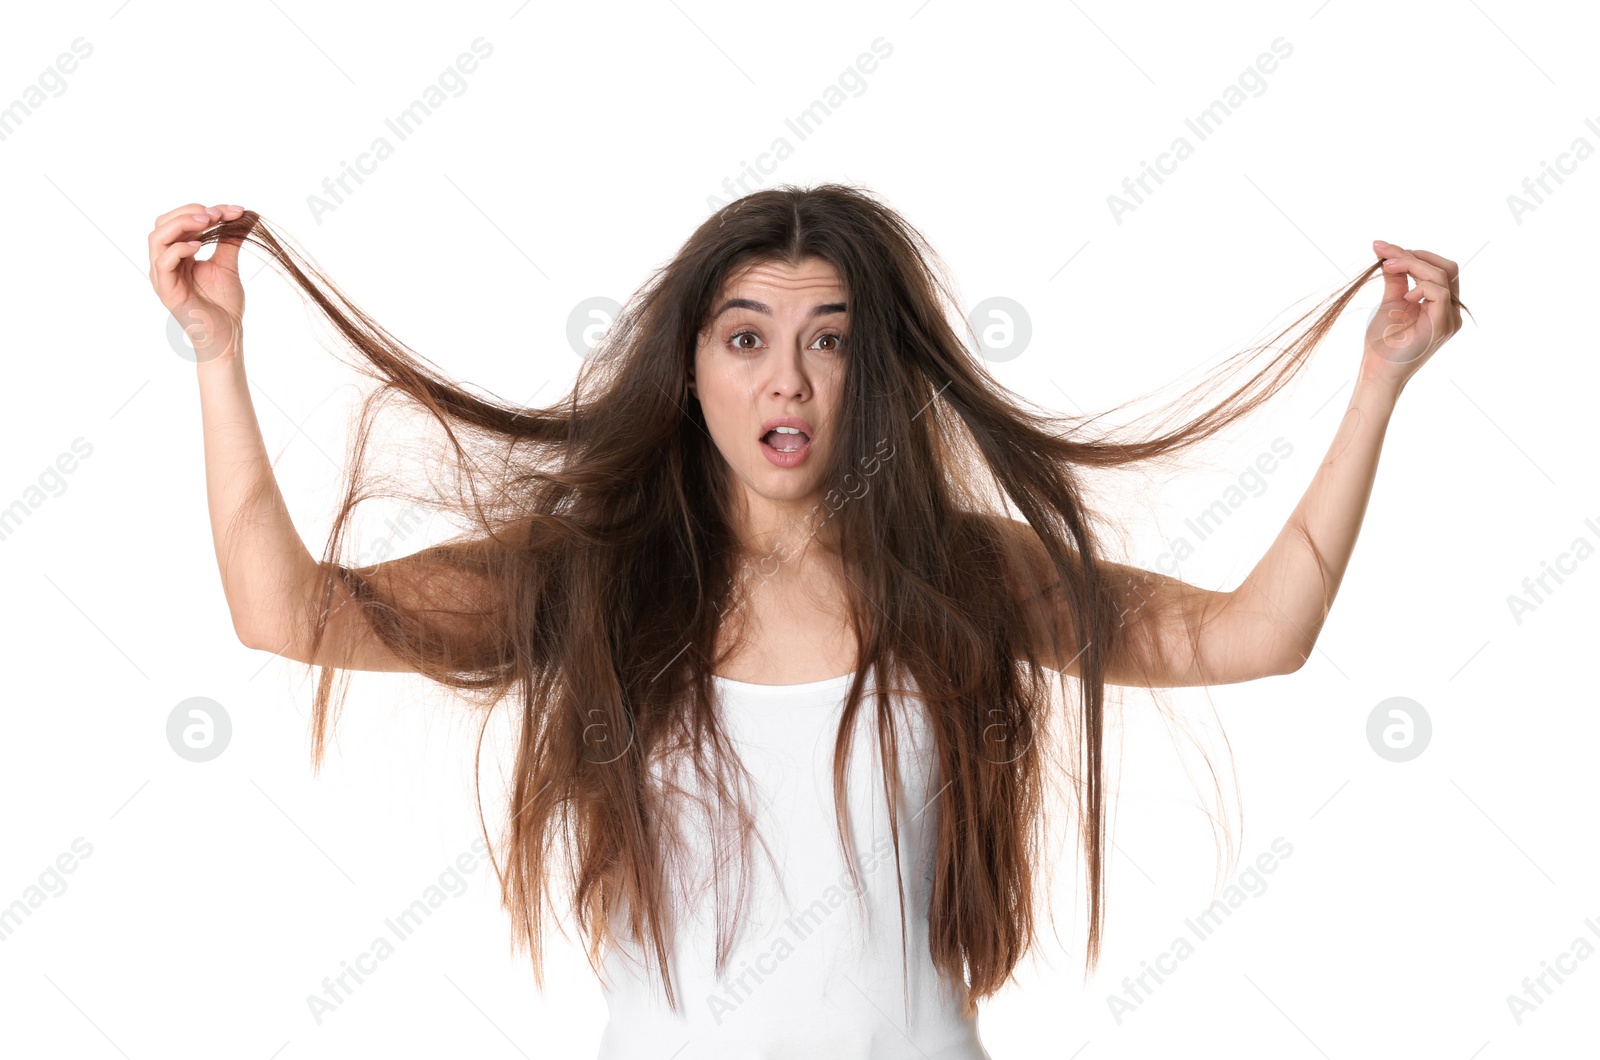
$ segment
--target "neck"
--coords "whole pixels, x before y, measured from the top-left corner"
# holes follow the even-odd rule
[[[817,497],[791,503],[773,502],[761,498],[754,504],[748,497],[734,518],[734,532],[739,544],[739,555],[744,562],[762,564],[769,572],[774,564],[791,565],[837,554],[837,524],[828,517],[828,511]]]

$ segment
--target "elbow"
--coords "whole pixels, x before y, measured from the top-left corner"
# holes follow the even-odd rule
[[[1275,676],[1285,676],[1299,671],[1312,656],[1321,630],[1321,622],[1302,621],[1298,622],[1284,616],[1284,621],[1274,623],[1274,627],[1267,635],[1262,637],[1262,653],[1270,673]]]
[[[254,629],[241,621],[236,615],[232,623],[235,635],[240,644],[247,648],[254,650],[259,650],[259,639],[255,635]]]
[[[246,648],[263,651],[280,651],[283,646],[281,642],[271,647],[266,646],[273,639],[269,636],[265,635],[258,622],[247,621],[244,616],[234,614],[232,618],[233,630],[238,641]]]
[[[1275,676],[1285,676],[1299,671],[1308,659],[1314,646],[1314,642],[1305,646],[1303,650],[1298,646],[1290,645],[1276,653],[1269,673]]]

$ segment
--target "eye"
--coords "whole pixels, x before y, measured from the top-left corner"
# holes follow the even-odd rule
[[[754,331],[745,330],[734,333],[729,339],[729,343],[737,350],[750,352],[758,347],[741,344],[740,340],[744,337],[748,336],[759,341],[759,337]],[[822,352],[838,353],[842,351],[843,336],[837,333],[823,333],[814,340],[812,348],[816,348],[816,343],[831,339],[833,343],[832,347],[825,348]]]

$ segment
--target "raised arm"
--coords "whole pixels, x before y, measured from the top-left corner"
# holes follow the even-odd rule
[[[149,238],[151,281],[159,297],[185,329],[195,349],[202,418],[207,499],[217,563],[234,630],[243,644],[304,662],[360,670],[407,670],[415,668],[394,655],[378,634],[368,610],[354,604],[354,592],[369,585],[396,602],[397,611],[379,612],[384,623],[407,622],[412,633],[465,666],[493,665],[505,645],[497,627],[505,585],[502,544],[497,542],[451,542],[355,572],[337,570],[324,638],[314,656],[310,648],[316,604],[326,568],[304,546],[279,491],[254,410],[243,362],[243,291],[237,273],[238,241],[221,240],[209,261],[191,260],[199,245],[188,238],[222,220],[234,221],[243,214],[241,207],[189,204],[158,217]]]
[[[1385,297],[1369,328],[1353,394],[1338,431],[1307,490],[1272,545],[1239,586],[1231,591],[1207,590],[1158,573],[1101,561],[1131,635],[1120,638],[1122,647],[1107,663],[1107,683],[1159,687],[1227,684],[1296,671],[1310,656],[1349,562],[1370,495],[1389,418],[1408,378],[1460,327],[1457,264],[1437,255],[1380,243],[1373,248],[1385,261]],[[1004,518],[1018,579],[1016,592],[1028,630],[1027,645],[1043,665],[1077,676],[1083,648],[1075,639],[1053,570],[1037,534],[1027,524]],[[1408,291],[1407,276],[1418,284]]]
[[[1385,294],[1368,330],[1360,370],[1342,422],[1308,489],[1267,552],[1229,597],[1237,633],[1267,642],[1288,669],[1298,669],[1311,654],[1348,565],[1369,500],[1384,436],[1399,396],[1410,377],[1460,326],[1458,265],[1438,255],[1377,242],[1373,248],[1384,260]],[[1408,290],[1407,276],[1417,283]]]

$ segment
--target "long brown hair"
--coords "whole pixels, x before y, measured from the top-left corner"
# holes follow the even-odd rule
[[[995,517],[1007,499],[1038,534],[1055,572],[1048,580],[1078,647],[1078,709],[1068,712],[1071,781],[1089,894],[1085,971],[1096,967],[1104,925],[1105,771],[1102,749],[1106,662],[1142,627],[1121,622],[1127,605],[1099,565],[1101,517],[1087,506],[1082,474],[1171,454],[1213,435],[1286,386],[1380,262],[1268,341],[1221,364],[1212,383],[1235,371],[1238,359],[1295,334],[1267,364],[1217,402],[1163,431],[1092,431],[1093,420],[1029,406],[996,382],[951,324],[952,286],[928,241],[893,211],[856,186],[827,184],[761,190],[717,210],[627,303],[561,400],[533,409],[468,392],[381,328],[253,211],[201,236],[255,243],[313,300],[379,385],[366,401],[350,453],[347,489],[324,552],[318,603],[307,612],[320,646],[333,603],[359,607],[385,645],[421,673],[489,710],[508,699],[519,726],[499,875],[517,946],[527,944],[541,986],[543,922],[558,906],[550,888],[563,874],[593,968],[620,912],[634,938],[649,945],[671,1005],[666,897],[679,823],[650,767],[664,756],[690,761],[747,862],[751,819],[727,773],[742,771],[712,708],[719,625],[737,609],[742,556],[730,522],[731,486],[697,400],[685,388],[698,338],[726,278],[747,263],[822,258],[838,271],[850,305],[842,402],[824,480],[834,488],[818,516],[840,561],[859,658],[835,744],[834,791],[843,850],[853,850],[845,807],[845,763],[869,668],[884,691],[912,678],[926,709],[940,780],[928,926],[932,963],[964,992],[967,1015],[1005,983],[1034,941],[1034,869],[1049,851],[1043,838],[1048,686],[1014,592],[1018,559]],[[441,426],[449,445],[425,452],[428,467],[454,474],[453,497],[436,482],[411,502],[471,519],[472,531],[399,560],[357,568],[341,562],[347,522],[370,490],[366,467],[374,413],[386,397],[408,399]],[[318,771],[329,725],[336,722],[349,671],[319,669],[310,754]],[[900,793],[893,714],[882,694],[873,697],[892,832]],[[716,972],[723,972],[733,938],[726,919],[718,933]]]

